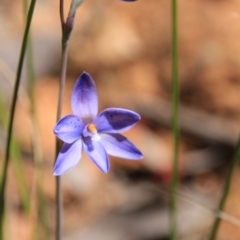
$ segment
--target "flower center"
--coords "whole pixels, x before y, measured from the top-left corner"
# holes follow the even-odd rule
[[[97,130],[96,125],[91,123],[91,125],[90,123],[87,127],[87,129],[90,133],[95,134],[97,133]]]
[[[88,124],[83,131],[83,136],[85,137],[89,137],[94,141],[99,141],[101,137],[100,136],[98,133],[97,129],[95,124],[91,123],[92,124]]]

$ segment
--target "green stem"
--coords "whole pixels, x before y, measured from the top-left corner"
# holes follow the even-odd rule
[[[67,63],[68,43],[68,42],[64,43],[63,41],[64,35],[65,19],[64,21],[64,0],[60,0],[60,6],[59,10],[60,16],[60,20],[62,32],[62,50],[61,67],[60,82],[58,99],[57,118],[57,122],[60,120],[61,116],[63,101],[65,85],[66,73]],[[61,182],[61,177],[57,175],[56,180],[56,240],[61,240],[62,238],[62,203]],[[62,142],[57,139],[56,140],[56,149],[55,158],[56,160],[61,147],[61,143]]]
[[[179,180],[178,171],[178,162],[179,140],[179,94],[178,71],[178,46],[177,23],[177,0],[172,0],[171,12],[172,20],[172,115],[173,113],[172,120],[173,146],[173,156],[172,177],[171,184],[170,207],[170,240],[177,240],[177,200],[175,194],[177,190],[178,186],[178,178]]]
[[[67,63],[68,45],[68,41],[64,41],[65,37],[64,32],[65,25],[64,16],[64,0],[60,0],[60,19],[62,31],[62,52],[61,69],[60,82],[58,99],[57,118],[57,122],[60,120],[61,116],[63,101],[65,86],[66,75]],[[61,177],[57,175],[56,180],[56,240],[61,240],[62,238],[62,203],[61,182]],[[57,139],[56,140],[56,149],[55,158],[56,160],[61,147],[61,143],[62,142]]]
[[[64,0],[60,0],[60,18],[62,29],[62,55],[61,66],[60,85],[58,102],[57,115],[57,121],[59,121],[61,117],[64,93],[66,77],[68,46],[69,38],[70,38],[74,23],[75,15],[75,11],[72,15],[68,15],[68,16],[65,22],[64,19],[64,11],[63,13],[64,5]],[[62,238],[62,203],[61,182],[61,177],[57,175],[56,180],[56,206],[57,204],[56,211],[56,240],[61,240]],[[56,143],[56,155],[55,159],[56,159],[61,147],[61,142],[57,138]]]
[[[232,177],[233,179],[234,171],[235,169],[238,164],[240,157],[239,159],[240,153],[240,136],[236,147],[236,148],[231,164],[229,171],[228,171],[225,183],[220,201],[217,209],[217,213],[221,212],[223,209],[225,205],[230,188]],[[209,240],[213,240],[217,238],[216,237],[220,222],[220,219],[218,215],[216,215],[210,235]]]
[[[31,34],[30,32],[28,36],[27,53],[27,65],[28,87],[28,91],[30,102],[30,112],[32,148],[33,155],[34,169],[34,176],[33,180],[32,189],[31,204],[32,202],[31,211],[31,216],[33,220],[33,237],[36,239],[40,239],[44,238],[41,229],[42,226],[45,236],[46,234],[45,238],[48,237],[48,231],[46,215],[45,198],[42,188],[42,154],[39,130],[36,113],[34,92],[35,90],[35,77],[33,59],[33,50],[32,45]],[[24,0],[24,13],[27,21],[28,0]]]
[[[0,240],[3,240],[3,225],[4,221],[5,199],[5,191],[7,175],[8,166],[9,164],[10,150],[12,131],[13,123],[15,112],[16,105],[18,92],[22,70],[25,53],[26,52],[27,40],[30,27],[33,14],[35,6],[36,0],[32,0],[30,4],[29,10],[28,12],[27,21],[24,34],[23,39],[21,50],[17,71],[15,84],[14,89],[13,96],[10,113],[10,118],[8,128],[7,136],[6,149],[4,163],[2,178],[0,189]]]
[[[62,57],[61,70],[60,83],[58,103],[57,116],[57,121],[59,121],[61,117],[62,108],[65,85],[66,73],[67,63],[68,43],[62,45]],[[61,177],[57,175],[56,180],[56,199],[57,203],[56,214],[56,240],[61,240],[62,238],[62,203],[61,184]],[[61,147],[61,141],[57,140],[56,141],[56,159]]]

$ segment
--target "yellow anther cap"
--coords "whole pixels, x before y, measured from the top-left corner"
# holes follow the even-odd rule
[[[97,129],[95,124],[90,124],[87,126],[87,130],[91,133],[93,134],[97,133]]]

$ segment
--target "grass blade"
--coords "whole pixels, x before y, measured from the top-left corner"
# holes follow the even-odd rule
[[[170,240],[177,240],[177,200],[175,194],[177,190],[178,186],[178,178],[179,180],[178,171],[178,163],[179,141],[179,97],[178,62],[178,46],[177,23],[177,0],[171,0],[171,7],[172,29],[172,115],[172,123],[173,145],[173,153],[172,176],[171,183],[170,206]]]
[[[26,50],[27,42],[28,35],[31,23],[34,10],[35,6],[36,0],[32,0],[30,4],[27,20],[27,22],[24,33],[21,49],[19,60],[16,77],[12,101],[10,113],[10,118],[8,126],[7,135],[6,149],[5,154],[3,171],[0,189],[0,240],[3,240],[3,225],[4,221],[5,201],[5,192],[7,176],[8,168],[9,164],[10,152],[11,141],[13,124],[17,99],[18,92],[19,88],[21,75],[22,71],[23,63]]]
[[[240,158],[240,137],[239,139],[236,148],[233,158],[231,162],[230,168],[227,174],[225,183],[220,201],[216,212],[218,213],[223,211],[228,195],[230,189],[231,181],[233,177],[235,168],[236,168],[239,162]],[[219,227],[220,221],[221,220],[217,214],[216,216],[210,233],[209,240],[215,240],[216,238],[217,232]]]

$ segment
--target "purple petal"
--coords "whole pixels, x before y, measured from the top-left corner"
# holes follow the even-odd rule
[[[88,138],[84,138],[83,145],[85,151],[89,157],[94,163],[102,172],[106,173],[109,171],[110,167],[108,156],[105,150],[101,144],[97,141],[92,141],[90,137],[86,137]]]
[[[56,125],[54,129],[54,132],[57,137],[63,141],[67,143],[71,143],[75,141],[80,137],[85,126],[79,118],[80,117],[78,117],[74,115],[68,115],[60,120]]]
[[[98,98],[95,84],[92,78],[88,73],[84,72],[77,80],[74,87],[71,98],[71,105],[73,113],[81,118],[84,123],[89,123],[96,117],[98,109]]]
[[[100,141],[103,146],[109,155],[111,155],[117,157],[129,159],[136,160],[142,159],[143,157],[142,153],[137,149],[135,145],[134,145],[125,137],[119,134],[102,134],[104,133],[100,134],[101,138],[101,140]]]
[[[93,123],[96,125],[98,132],[117,133],[125,132],[126,131],[133,127],[140,119],[140,115],[132,111],[124,109],[118,108],[109,108],[104,110],[96,117],[96,118]]]
[[[82,148],[82,140],[80,139],[75,142],[71,144],[64,144],[59,154],[54,167],[54,171],[53,175],[57,176],[60,175],[61,175],[68,170],[76,165],[79,161],[81,156]]]

